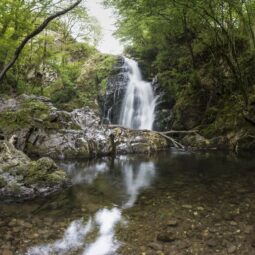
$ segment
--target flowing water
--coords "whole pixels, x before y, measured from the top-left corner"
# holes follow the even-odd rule
[[[20,204],[0,205],[0,254],[15,254],[44,255],[48,254],[107,255],[118,254],[122,255],[157,254],[229,254],[255,254],[255,237],[254,232],[255,216],[255,161],[253,157],[244,159],[224,153],[182,153],[174,151],[168,151],[152,156],[137,156],[119,157],[115,159],[107,158],[91,161],[75,161],[58,163],[71,175],[73,183],[72,187],[50,198],[37,200]]]
[[[124,100],[122,106],[122,108],[119,123],[123,126],[136,129],[145,129],[152,130],[153,126],[154,118],[154,112],[156,104],[157,99],[154,95],[151,83],[147,82],[142,79],[142,75],[137,62],[131,59],[125,58],[125,62],[129,68],[128,75],[129,80]]]

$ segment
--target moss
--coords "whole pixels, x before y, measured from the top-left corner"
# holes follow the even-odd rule
[[[63,183],[64,180],[66,180],[66,176],[67,177],[64,171],[55,171],[55,172],[48,175],[47,178],[47,182],[50,184],[59,184]]]
[[[12,193],[17,194],[18,197],[19,195],[19,194],[21,191],[21,187],[18,183],[14,182],[12,182],[8,184],[7,187],[8,191]]]
[[[25,177],[25,183],[28,184],[44,184],[57,183],[61,183],[66,180],[66,174],[62,170],[60,171],[54,162],[54,161],[49,158],[42,158],[37,161],[33,161],[29,163],[26,167],[24,167],[20,170]]]
[[[43,122],[45,122],[49,121],[49,107],[44,103],[36,99],[23,100],[17,111],[9,111],[11,110],[4,111],[0,113],[0,124],[1,128],[5,130],[8,133],[12,133],[23,128],[31,127],[31,125],[35,125],[39,124],[35,122],[35,120],[39,120]]]
[[[191,85],[188,85],[186,89],[179,93],[174,108],[174,121],[173,128],[175,129],[179,129],[179,130],[183,129],[185,130],[192,129],[197,126],[201,123],[203,117],[203,113],[205,106],[204,106],[202,101],[201,100],[202,96],[199,93],[195,92]]]
[[[44,103],[37,99],[33,99],[31,100],[27,100],[21,101],[21,105],[17,111],[11,111],[7,110],[0,113],[0,125],[5,134],[9,135],[14,133],[25,128],[39,128],[43,127],[44,130],[51,129],[55,129],[63,128],[63,123],[67,123],[67,128],[72,128],[76,130],[81,128],[74,124],[70,127],[68,123],[70,123],[70,116],[62,114],[58,119],[52,121],[51,112],[48,105]]]
[[[243,137],[242,136],[239,140],[238,138],[236,149],[237,152],[244,151],[255,151],[255,136],[248,135]]]
[[[208,110],[206,115],[211,117],[211,123],[201,128],[201,134],[209,138],[221,135],[225,135],[231,132],[237,132],[244,128],[250,129],[248,125],[243,117],[243,111],[244,107],[243,105],[241,96],[233,95],[232,97],[225,100],[219,105],[209,109]]]

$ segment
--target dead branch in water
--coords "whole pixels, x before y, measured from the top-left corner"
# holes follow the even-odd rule
[[[183,150],[185,149],[185,146],[178,142],[174,139],[172,137],[168,136],[165,134],[161,132],[153,131],[151,131],[158,134],[171,142],[172,142],[172,143],[176,149],[180,149]]]

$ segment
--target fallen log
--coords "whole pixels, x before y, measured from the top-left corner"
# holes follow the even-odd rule
[[[177,131],[179,130],[172,130],[168,131],[161,132],[159,133],[166,134],[194,134],[198,132],[197,130],[193,130],[187,131],[183,130]]]

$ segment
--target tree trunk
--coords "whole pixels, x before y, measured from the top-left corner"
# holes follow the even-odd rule
[[[33,38],[45,29],[50,22],[56,18],[65,14],[73,9],[77,6],[83,1],[81,0],[77,0],[76,2],[65,9],[49,16],[49,17],[45,19],[43,23],[40,25],[33,31],[25,37],[15,51],[15,52],[12,58],[8,64],[4,67],[0,74],[0,85],[4,77],[7,72],[15,63],[21,53],[23,49],[29,41],[29,40]]]

